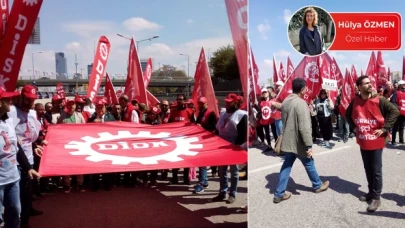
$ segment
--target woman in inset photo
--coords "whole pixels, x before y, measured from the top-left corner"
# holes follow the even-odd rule
[[[318,14],[314,8],[309,7],[304,11],[303,20],[303,26],[299,33],[299,45],[300,49],[299,50],[302,54],[306,55],[310,55],[312,56],[321,54],[324,50],[324,42],[322,34],[320,29],[318,29]]]

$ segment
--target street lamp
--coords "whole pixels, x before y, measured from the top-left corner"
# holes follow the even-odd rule
[[[138,45],[140,42],[147,41],[151,41],[153,39],[159,38],[159,35],[158,35],[145,39],[137,41],[135,41],[136,43],[136,47],[139,53]],[[132,38],[125,36],[119,33],[116,34],[121,37],[126,39],[131,40]]]
[[[32,55],[32,63],[33,77],[35,80],[35,76],[34,63],[34,54],[39,54],[43,52],[33,52]]]
[[[188,70],[187,77],[187,95],[188,97],[190,92],[189,83],[189,70],[190,64],[189,62],[190,56],[186,54],[181,54],[179,55],[186,56],[187,56],[188,62],[188,67],[187,65]]]

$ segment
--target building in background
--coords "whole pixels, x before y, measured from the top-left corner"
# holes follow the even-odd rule
[[[148,60],[149,59],[140,59],[140,63],[142,71],[143,72],[144,72],[147,66]],[[153,73],[154,64],[154,60],[152,57],[152,71]]]
[[[87,65],[87,72],[89,78],[90,76],[92,71],[93,65],[93,63],[89,65]]]
[[[67,79],[67,60],[63,52],[57,52],[58,53],[55,53],[56,74],[57,73],[56,79]]]

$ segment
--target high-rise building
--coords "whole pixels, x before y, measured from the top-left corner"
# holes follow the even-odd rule
[[[92,70],[93,66],[93,62],[92,64],[87,65],[87,70],[88,74],[87,72],[88,76],[89,77],[90,77]]]
[[[67,60],[63,52],[57,52],[56,54],[55,52],[55,57],[56,71],[57,75],[56,78],[59,79],[67,79]]]
[[[140,59],[140,63],[142,71],[143,72],[144,72],[147,66],[148,60],[149,59]],[[154,60],[152,57],[152,72],[153,70]]]

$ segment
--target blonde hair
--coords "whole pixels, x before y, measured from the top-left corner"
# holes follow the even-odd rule
[[[308,26],[308,24],[306,20],[306,17],[307,13],[313,13],[314,15],[314,20],[312,25],[315,26],[317,26],[318,20],[318,14],[316,10],[312,7],[309,7],[305,9],[303,19],[303,25]]]

